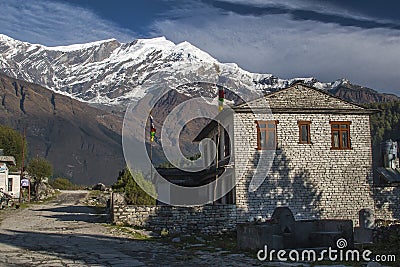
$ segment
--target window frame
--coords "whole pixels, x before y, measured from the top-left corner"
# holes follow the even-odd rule
[[[330,121],[331,129],[331,150],[350,150],[352,149],[351,138],[351,129],[350,124],[351,126],[351,121]],[[348,147],[343,147],[343,141],[342,134],[343,132],[347,132],[347,141]],[[338,142],[339,146],[337,147],[334,146],[334,132],[338,132]],[[342,129],[342,124],[348,126],[344,129]],[[337,128],[333,126],[335,125],[339,125],[339,127]]]
[[[223,132],[224,136],[224,158],[227,158],[231,156],[230,138],[229,133],[229,129],[227,126],[227,129],[223,128],[224,134]]]
[[[257,135],[257,150],[276,150],[277,148],[278,143],[277,130],[277,126],[279,123],[279,121],[277,120],[256,120],[255,123],[256,123]],[[266,134],[267,141],[269,136],[267,133],[270,132],[274,132],[275,140],[275,144],[273,148],[269,148],[269,147],[264,148],[262,147],[260,142],[261,140],[261,132],[263,128],[260,127],[260,124],[265,124],[266,126],[264,132],[265,130]],[[274,131],[270,131],[268,125],[269,125],[272,124],[274,125],[273,130]],[[265,142],[268,143],[268,142],[269,141]]]
[[[297,122],[299,129],[299,144],[311,144],[311,121],[299,121]],[[307,141],[303,141],[302,138],[302,126],[306,126],[307,128],[307,135],[308,139]]]
[[[13,191],[13,181],[14,183],[13,178],[8,178],[7,188],[8,190],[6,191],[11,192]]]

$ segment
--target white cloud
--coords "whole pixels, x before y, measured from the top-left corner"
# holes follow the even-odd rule
[[[6,0],[0,0],[0,32],[20,40],[49,45],[63,45],[93,41],[104,39],[115,38],[121,41],[130,41],[134,39],[135,34],[130,30],[124,29],[109,21],[104,20],[90,10],[68,4],[57,2],[34,0],[27,1],[21,0],[8,1]]]
[[[290,78],[302,76],[313,76],[324,81],[331,81],[344,77],[358,84],[371,87],[378,90],[399,94],[400,81],[399,77],[400,61],[400,31],[381,28],[371,29],[362,29],[355,27],[345,27],[332,23],[325,23],[314,21],[295,21],[288,15],[243,16],[233,13],[225,15],[219,15],[214,12],[208,12],[206,16],[195,16],[171,20],[160,20],[154,24],[154,30],[156,34],[163,35],[175,42],[180,42],[186,40],[206,51],[221,61],[226,62],[236,62],[243,68],[254,72],[271,73],[283,78]]]

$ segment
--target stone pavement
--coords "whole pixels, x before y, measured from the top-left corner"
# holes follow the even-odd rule
[[[112,228],[106,226],[106,216],[97,214],[93,208],[84,205],[82,200],[87,197],[88,191],[63,191],[56,200],[43,204],[32,205],[26,209],[1,212],[3,219],[0,223],[0,267],[17,266],[120,266],[128,267],[133,266],[293,266],[310,266],[306,264],[272,263],[260,262],[255,258],[241,253],[235,254],[219,249],[211,249],[205,250],[193,245],[192,249],[181,249],[177,246],[158,241],[139,240],[133,239],[131,235],[119,232]]]
[[[81,200],[87,195],[87,191],[64,191],[56,200],[45,204],[33,205],[26,209],[6,212],[11,215],[3,219],[0,226],[0,266],[247,266],[261,264],[256,259],[240,254],[225,254],[221,252],[187,251],[160,242],[135,240],[128,237],[115,236],[104,223],[104,216],[96,214],[92,208],[82,205]]]

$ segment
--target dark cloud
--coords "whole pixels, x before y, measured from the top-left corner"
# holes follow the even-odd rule
[[[382,22],[375,20],[350,17],[346,15],[334,14],[325,11],[321,12],[307,9],[295,8],[288,6],[276,4],[271,4],[263,6],[251,4],[246,4],[238,2],[237,3],[222,1],[206,0],[202,0],[202,2],[225,12],[232,12],[241,15],[262,16],[284,14],[290,15],[293,20],[307,20],[325,23],[334,23],[341,26],[352,26],[365,29],[382,28],[400,30],[400,23],[390,22]]]

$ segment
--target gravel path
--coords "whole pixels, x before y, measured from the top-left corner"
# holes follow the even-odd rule
[[[87,191],[63,191],[57,199],[48,203],[39,205],[32,205],[26,209],[7,212],[0,225],[0,266],[242,266],[257,265],[261,262],[241,254],[224,254],[220,252],[190,251],[180,250],[175,247],[160,242],[135,240],[125,236],[115,236],[109,227],[105,227],[105,217],[95,213],[93,209],[82,204],[81,200],[87,196]]]

